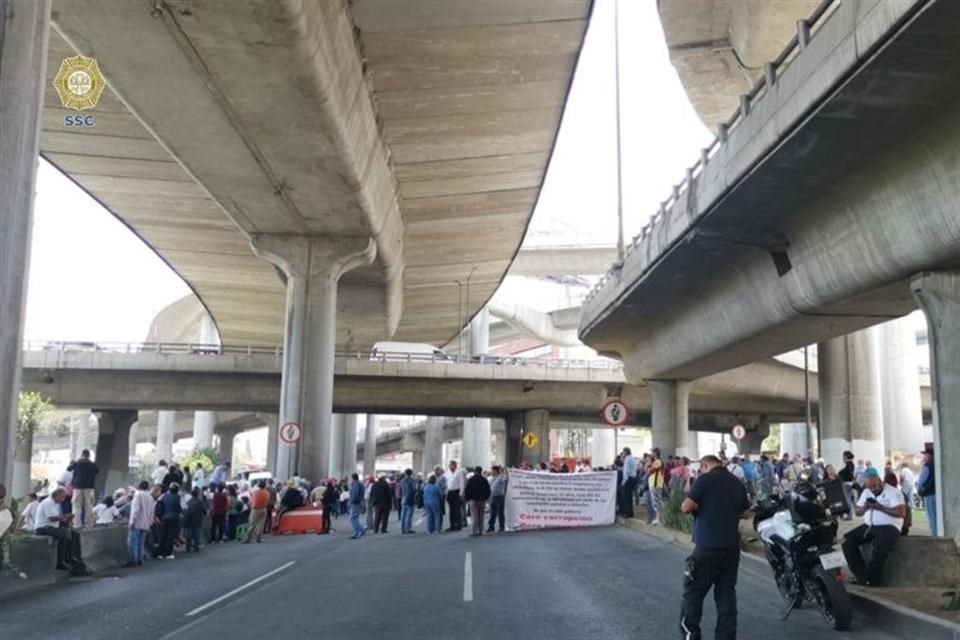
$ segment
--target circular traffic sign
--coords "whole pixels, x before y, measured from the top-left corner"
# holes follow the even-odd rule
[[[602,409],[602,416],[604,420],[609,426],[616,427],[621,427],[627,423],[629,416],[629,412],[627,407],[620,399],[615,399],[607,402]]]
[[[298,423],[292,422],[287,422],[279,427],[279,436],[282,441],[288,444],[293,444],[298,443],[302,435],[302,428]]]
[[[732,432],[733,437],[738,440],[742,440],[746,434],[746,428],[742,425],[738,424],[733,427]]]

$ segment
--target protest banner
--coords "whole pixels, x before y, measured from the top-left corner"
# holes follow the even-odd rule
[[[610,525],[614,523],[615,517],[617,483],[615,472],[552,473],[534,472],[510,469],[505,503],[506,526],[511,530],[522,530],[567,527],[584,527]]]

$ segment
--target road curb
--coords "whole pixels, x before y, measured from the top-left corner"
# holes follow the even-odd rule
[[[925,640],[960,640],[960,626],[923,612],[917,611],[877,596],[863,588],[848,584],[848,591],[853,601],[856,612],[863,616],[903,633],[904,637],[921,638]],[[688,534],[660,526],[652,526],[638,520],[618,517],[617,524],[624,527],[659,539],[686,550],[692,550],[694,547]],[[767,562],[764,558],[749,552],[742,552],[741,557],[766,566]]]

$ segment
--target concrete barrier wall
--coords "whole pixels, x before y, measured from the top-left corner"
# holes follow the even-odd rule
[[[98,527],[80,530],[81,548],[81,553],[87,565],[92,571],[97,572],[123,565],[127,559],[127,523],[119,523],[112,526]]]
[[[957,588],[960,584],[960,553],[954,539],[944,538],[933,538],[922,536],[900,537],[893,552],[889,555],[884,572],[884,586],[895,587],[914,587]]]
[[[0,574],[0,599],[5,599],[64,581],[68,578],[68,572],[56,570],[57,548],[54,540],[46,536],[28,536],[10,543],[10,569],[4,567]],[[88,567],[96,573],[120,566],[126,562],[127,554],[126,543],[127,531],[126,522],[112,526],[80,530],[81,552]]]
[[[54,584],[67,578],[66,572],[56,571],[56,546],[52,538],[40,536],[30,536],[10,543],[8,548],[10,553],[9,567],[3,567],[0,571],[0,599],[4,599]]]

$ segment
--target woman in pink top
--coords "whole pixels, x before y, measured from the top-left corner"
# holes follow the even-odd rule
[[[690,460],[686,457],[682,457],[679,464],[673,467],[670,472],[670,485],[671,489],[677,488],[681,488],[685,495],[690,489],[690,472],[689,468]]]

